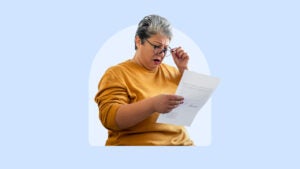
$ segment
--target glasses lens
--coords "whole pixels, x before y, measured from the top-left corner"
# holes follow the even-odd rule
[[[166,56],[169,56],[170,54],[170,50],[166,49],[168,48],[163,49],[159,48],[155,48],[154,51],[155,54],[159,55],[163,53],[165,57]]]

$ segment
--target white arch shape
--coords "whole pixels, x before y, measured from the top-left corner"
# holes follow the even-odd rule
[[[134,54],[134,37],[137,25],[133,25],[118,32],[108,39],[100,49],[94,59],[91,68],[89,78],[89,86],[88,90],[89,96],[88,122],[89,126],[89,142],[91,146],[104,146],[107,138],[107,131],[100,122],[98,116],[98,108],[94,100],[97,90],[98,83],[106,69],[121,62],[132,58]],[[173,33],[174,37],[169,45],[173,47],[182,46],[189,55],[190,57],[189,66],[189,70],[205,74],[210,75],[209,67],[203,54],[195,42],[182,32],[174,28],[173,29]],[[211,143],[211,99],[209,99],[202,109],[198,113],[195,119],[190,127],[186,127],[192,140],[193,140],[196,146],[209,146]],[[165,57],[164,63],[175,66],[172,57]]]

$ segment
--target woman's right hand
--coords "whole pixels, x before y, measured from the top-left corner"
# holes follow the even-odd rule
[[[153,100],[153,105],[155,112],[163,113],[167,113],[171,111],[173,109],[177,107],[181,104],[183,103],[184,98],[182,96],[170,94],[160,94],[162,95],[158,95],[152,98]]]

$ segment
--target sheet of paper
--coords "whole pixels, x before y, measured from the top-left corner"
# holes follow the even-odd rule
[[[168,123],[177,125],[181,125],[190,126],[197,114],[200,110],[205,104],[210,97],[213,92],[219,84],[219,79],[214,77],[186,70],[183,75],[177,89],[176,94],[184,97],[184,103],[179,106],[168,113],[164,114],[160,114],[160,115],[157,121],[159,123]]]

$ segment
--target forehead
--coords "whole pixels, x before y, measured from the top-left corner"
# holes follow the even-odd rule
[[[152,36],[148,39],[152,41],[152,42],[156,42],[155,43],[163,45],[168,46],[170,42],[170,40],[167,36],[160,34],[156,34]]]

